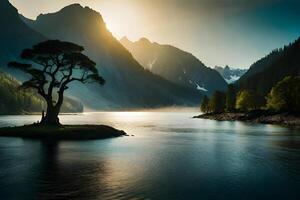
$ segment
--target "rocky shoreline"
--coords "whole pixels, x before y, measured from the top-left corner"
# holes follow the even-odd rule
[[[278,125],[300,128],[300,115],[298,114],[284,113],[271,113],[267,111],[251,111],[253,112],[243,113],[225,113],[211,114],[213,113],[198,115],[200,116],[196,116],[193,118],[198,118],[215,120],[220,121],[241,121],[253,123],[271,124]]]

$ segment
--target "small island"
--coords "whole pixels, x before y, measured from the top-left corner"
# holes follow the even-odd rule
[[[0,137],[19,137],[25,139],[35,139],[47,141],[66,140],[89,140],[102,139],[118,137],[125,136],[126,134],[124,131],[118,130],[108,126],[100,125],[73,125],[51,126],[41,126],[37,124],[32,124],[34,125],[30,125],[18,127],[14,127],[0,128]]]
[[[267,95],[263,95],[255,91],[251,90],[240,89],[238,85],[229,85],[226,93],[218,91],[215,92],[211,98],[204,96],[201,105],[201,111],[205,114],[193,117],[195,118],[199,118],[223,121],[242,121],[255,123],[272,124],[294,127],[300,127],[300,77],[295,77],[289,76],[275,84],[275,85]]]

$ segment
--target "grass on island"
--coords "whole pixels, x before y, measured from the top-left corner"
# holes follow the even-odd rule
[[[18,127],[12,127],[0,128],[0,137],[18,137],[26,139],[26,138],[30,139],[51,140],[88,140],[101,139],[125,136],[126,134],[124,131],[118,130],[108,126],[100,125],[64,125],[56,127],[54,126],[44,126],[33,124],[34,125],[29,125]]]

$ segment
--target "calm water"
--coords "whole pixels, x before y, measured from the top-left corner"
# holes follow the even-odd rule
[[[62,122],[68,124],[107,124],[126,131],[132,137],[82,142],[62,142],[50,144],[27,140],[7,138],[0,138],[0,199],[130,199],[160,199],[164,200],[195,199],[300,199],[300,131],[267,125],[253,125],[237,122],[220,122],[190,118],[196,113],[123,112],[125,113],[90,113],[79,115],[61,116]],[[0,126],[28,124],[39,120],[39,116],[2,116],[0,120]]]

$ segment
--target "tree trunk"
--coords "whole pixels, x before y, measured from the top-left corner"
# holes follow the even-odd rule
[[[54,106],[52,100],[52,96],[48,97],[49,98],[45,97],[47,104],[47,110],[46,114],[42,119],[40,124],[42,125],[59,126],[61,125],[59,121],[58,115],[59,115],[61,107],[63,103],[64,97],[64,89],[61,89],[58,93],[58,99],[56,104]],[[65,86],[62,87],[65,88]]]
[[[49,103],[53,100],[49,101],[47,101],[47,109],[46,114],[42,119],[40,124],[42,125],[59,126],[60,124],[58,116],[60,111],[60,107],[62,106],[53,106],[52,103]]]
[[[44,125],[59,126],[60,124],[58,116],[59,112],[58,110],[57,112],[57,110],[53,108],[54,109],[47,109],[47,110],[46,114],[44,118],[42,118],[41,124]]]

